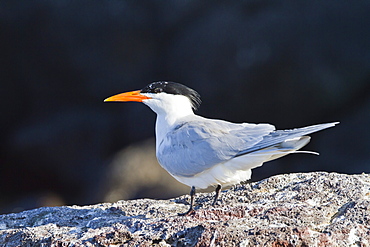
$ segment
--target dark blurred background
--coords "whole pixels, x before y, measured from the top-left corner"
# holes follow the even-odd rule
[[[51,1],[43,0],[25,1],[3,0],[0,4],[0,74],[1,88],[0,213],[14,212],[42,206],[86,204],[132,198],[166,198],[188,193],[189,189],[168,176],[156,163],[154,151],[154,134],[155,114],[143,104],[133,103],[109,104],[103,102],[104,98],[125,91],[140,89],[152,81],[167,80],[179,82],[194,88],[202,95],[203,103],[198,113],[206,117],[224,119],[235,122],[273,123],[279,130],[332,121],[341,121],[341,125],[312,135],[311,143],[304,149],[321,152],[320,156],[296,154],[268,163],[253,171],[253,181],[281,173],[320,171],[332,171],[352,174],[370,171],[370,1],[333,1],[261,0],[227,1],[127,1],[109,0]]]

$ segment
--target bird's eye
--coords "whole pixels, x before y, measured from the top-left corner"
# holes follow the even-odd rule
[[[164,91],[160,88],[156,88],[152,91],[154,91],[154,93],[160,93]]]

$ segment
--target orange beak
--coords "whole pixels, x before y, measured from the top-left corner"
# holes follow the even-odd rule
[[[141,102],[146,99],[150,99],[150,97],[145,96],[141,94],[140,95],[140,90],[136,90],[138,91],[133,91],[119,94],[112,96],[104,100],[104,102],[110,102],[114,101],[119,102],[125,102],[130,101]]]

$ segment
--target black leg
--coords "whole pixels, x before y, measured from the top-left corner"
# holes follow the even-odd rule
[[[215,190],[216,194],[215,195],[214,202],[213,200],[212,206],[214,206],[219,196],[220,191],[222,187],[219,183]]]
[[[182,216],[188,215],[194,211],[193,207],[194,203],[194,199],[196,191],[194,186],[191,187],[190,196],[190,207],[188,211],[184,213],[180,213],[177,215]]]

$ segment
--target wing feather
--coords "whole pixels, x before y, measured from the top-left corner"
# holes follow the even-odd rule
[[[223,163],[233,158],[255,152],[276,145],[285,141],[310,134],[333,126],[338,123],[332,123],[322,124],[289,130],[275,130],[275,126],[268,124],[250,124],[246,123],[238,124],[228,122],[221,120],[216,120],[208,119],[197,116],[195,119],[185,119],[166,135],[157,148],[157,158],[162,167],[174,176],[191,177],[218,164]]]
[[[314,125],[306,127],[293,129],[289,130],[277,130],[272,132],[265,136],[264,136],[263,140],[252,147],[246,149],[237,154],[236,156],[239,156],[254,152],[263,149],[270,147],[288,140],[307,135],[327,128],[335,126],[339,122],[335,122],[333,123],[329,123]]]
[[[170,174],[177,176],[192,176],[223,162],[227,161],[236,156],[236,155],[262,141],[265,136],[275,129],[271,124],[235,124],[220,120],[214,120],[198,117],[198,118],[180,123],[171,131],[165,137],[159,145],[157,152],[158,161]]]

